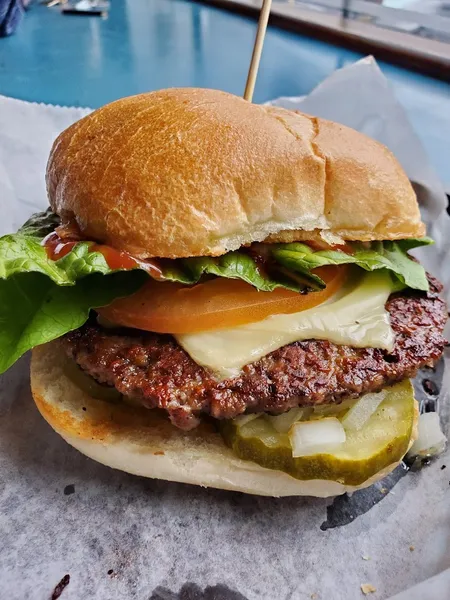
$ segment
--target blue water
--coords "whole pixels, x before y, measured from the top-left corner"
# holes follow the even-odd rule
[[[243,93],[256,25],[254,21],[210,7],[182,0],[113,0],[109,18],[60,15],[58,8],[50,9],[40,5],[33,5],[15,36],[0,40],[0,93],[18,98],[57,104],[96,107],[122,96],[170,86],[197,86],[218,88],[239,94]],[[254,100],[260,102],[282,95],[301,95],[307,93],[333,71],[360,58],[359,54],[322,42],[270,27],[267,35]],[[442,178],[450,182],[450,85],[382,63],[381,67],[393,85]]]

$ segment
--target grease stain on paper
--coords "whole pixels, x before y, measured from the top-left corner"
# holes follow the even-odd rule
[[[186,582],[181,588],[178,593],[171,591],[165,587],[159,586],[152,592],[152,594],[148,600],[247,600],[247,598],[239,592],[232,590],[227,586],[222,584],[218,584],[214,586],[207,586],[203,591],[197,584],[190,582]]]

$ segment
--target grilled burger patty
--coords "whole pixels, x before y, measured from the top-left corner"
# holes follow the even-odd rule
[[[148,408],[161,408],[167,411],[173,424],[179,428],[188,430],[198,425],[200,413],[208,413],[219,419],[230,419],[244,412],[262,412],[281,413],[293,407],[337,402],[372,391],[377,391],[389,384],[415,375],[420,367],[433,365],[441,356],[445,343],[442,333],[447,319],[446,305],[438,295],[442,288],[438,281],[429,276],[430,290],[427,294],[410,292],[392,295],[386,305],[395,335],[395,347],[391,353],[381,349],[340,346],[330,342],[313,340],[293,343],[274,351],[258,361],[244,367],[239,377],[219,382],[206,370],[193,361],[172,336],[128,329],[114,330],[104,329],[94,321],[66,335],[62,342],[69,356],[75,360],[81,368],[98,381],[115,387],[121,394],[134,398]]]

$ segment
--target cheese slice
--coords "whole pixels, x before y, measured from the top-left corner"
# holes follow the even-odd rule
[[[385,304],[393,289],[392,279],[387,272],[380,271],[365,274],[337,296],[318,306],[298,313],[273,315],[261,321],[237,327],[175,336],[178,342],[192,358],[197,363],[213,371],[219,379],[237,376],[244,365],[255,361],[287,344],[308,339],[328,340],[337,344],[358,347],[372,347],[392,350],[394,343],[394,333],[390,325],[389,314],[385,308]]]

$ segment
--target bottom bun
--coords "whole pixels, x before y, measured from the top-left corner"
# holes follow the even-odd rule
[[[114,404],[93,398],[81,390],[65,374],[63,367],[66,359],[58,341],[33,349],[31,365],[31,388],[36,405],[44,418],[68,443],[87,456],[105,465],[141,476],[266,496],[307,496],[328,497],[350,492],[369,486],[391,472],[398,463],[394,463],[359,486],[347,486],[337,482],[317,479],[305,481],[298,480],[283,472],[264,468],[255,463],[238,458],[224,443],[221,436],[210,423],[203,423],[193,431],[185,432],[174,427],[163,412],[133,406],[123,403]]]

